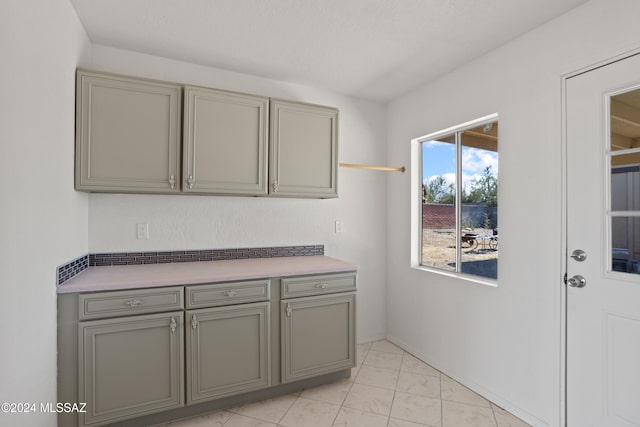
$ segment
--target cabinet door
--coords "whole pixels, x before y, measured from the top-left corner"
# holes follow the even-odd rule
[[[270,384],[269,302],[257,303],[187,311],[187,404],[196,403],[266,387]]]
[[[270,196],[328,198],[337,197],[337,170],[338,148],[337,144],[338,126],[338,110],[334,108],[277,100],[271,100],[270,175]]]
[[[183,160],[184,164],[183,191],[202,193],[265,195],[267,191],[267,148],[266,144],[268,132],[268,99],[260,97],[209,89],[186,86],[185,91]]]
[[[76,189],[88,191],[166,193],[179,192],[180,121],[181,87],[172,84],[84,71],[77,72],[76,114]]]
[[[356,366],[355,351],[355,293],[349,293],[300,298],[281,301],[281,344],[282,382],[285,383],[353,367]]]
[[[184,406],[183,311],[159,314],[145,315],[83,322],[79,322],[79,402],[87,402],[86,413],[80,413],[80,425],[95,426]]]

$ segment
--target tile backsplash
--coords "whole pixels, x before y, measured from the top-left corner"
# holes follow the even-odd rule
[[[56,274],[57,286],[58,286],[65,282],[84,270],[89,267],[89,256],[88,254],[77,258],[63,265],[58,267]]]
[[[139,252],[101,253],[85,255],[57,268],[57,285],[60,285],[88,267],[101,266],[113,266],[168,263],[210,261],[261,258],[324,255],[324,245],[306,245],[302,246],[293,246],[250,248],[216,249],[172,251]]]

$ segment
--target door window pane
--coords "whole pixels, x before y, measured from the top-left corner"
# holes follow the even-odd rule
[[[635,274],[640,274],[640,90],[633,90],[628,92],[612,96],[610,100],[610,123],[611,127],[609,173],[610,205],[611,211],[607,213],[610,223],[611,267],[613,271]]]
[[[622,272],[636,274],[640,274],[640,217],[613,217],[611,220],[612,246],[612,270]]]
[[[611,168],[611,210],[621,212],[632,211],[636,211],[640,210],[640,165],[636,164],[628,166],[619,166]],[[616,156],[611,159],[615,159],[627,156]]]
[[[610,121],[612,133],[611,140],[611,151],[626,150],[640,147],[640,90],[633,90],[612,97],[610,105],[611,121]]]

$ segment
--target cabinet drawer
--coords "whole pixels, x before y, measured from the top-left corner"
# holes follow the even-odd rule
[[[265,301],[270,300],[270,280],[258,280],[252,281],[225,283],[219,283],[204,285],[197,285],[186,287],[187,296],[186,303],[188,309],[228,305],[242,303]]]
[[[151,313],[183,309],[183,287],[171,287],[169,288],[146,289],[131,291],[120,291],[83,294],[79,294],[79,320],[112,317],[133,314]]]
[[[319,275],[302,277],[288,278],[281,279],[281,292],[282,298],[287,298],[326,294],[340,292],[355,291],[357,287],[356,273],[347,273],[343,274]]]

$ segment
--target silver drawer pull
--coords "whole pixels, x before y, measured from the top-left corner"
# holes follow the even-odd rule
[[[171,333],[175,333],[177,327],[177,323],[175,317],[172,316],[170,322],[170,327]]]
[[[316,284],[315,287],[321,289],[326,289],[328,286],[328,284],[324,283],[318,283],[320,284]]]
[[[289,303],[287,303],[285,310],[287,318],[291,316],[292,312],[291,304]]]
[[[126,306],[133,308],[143,304],[144,302],[138,299],[134,299],[132,300],[128,300],[123,303]]]
[[[232,297],[237,295],[237,292],[233,290],[228,290],[222,293],[222,295],[226,297]]]

